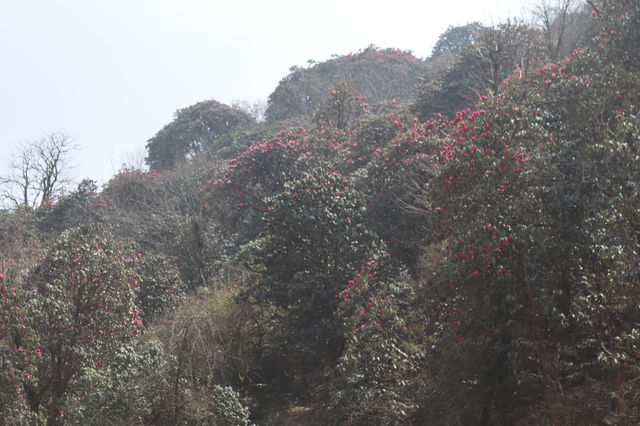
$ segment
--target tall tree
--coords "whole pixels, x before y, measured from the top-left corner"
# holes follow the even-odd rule
[[[171,169],[181,162],[191,159],[196,154],[205,150],[212,149],[219,155],[226,147],[218,145],[220,136],[228,134],[233,131],[247,127],[255,122],[253,117],[241,109],[229,107],[214,100],[208,100],[176,111],[174,120],[163,128],[151,139],[147,143],[148,156],[145,160],[151,169]]]
[[[106,364],[122,345],[136,342],[142,329],[135,300],[139,285],[136,264],[138,257],[132,244],[114,241],[109,233],[100,225],[87,225],[64,232],[40,262],[22,278],[21,284],[2,291],[0,303],[3,327],[0,336],[0,352],[9,364],[0,364],[2,375],[9,375],[23,392],[14,397],[26,401],[29,411],[49,425],[63,425],[65,404],[84,368]],[[10,365],[21,365],[18,373]],[[0,414],[5,406],[4,399],[0,405]],[[18,316],[9,314],[19,312]]]
[[[453,117],[458,111],[474,105],[483,95],[492,96],[497,94],[503,81],[515,73],[521,78],[528,73],[532,64],[545,56],[542,47],[541,32],[537,29],[517,21],[509,21],[494,27],[485,28],[480,27],[479,31],[452,57],[444,72],[425,76],[413,108],[414,112],[424,119],[432,119],[434,113],[441,113]]]
[[[425,377],[438,382],[431,401],[423,405],[435,407],[431,414],[465,413],[443,420],[447,423],[500,424],[637,424],[640,417],[637,402],[638,323],[637,298],[639,283],[637,269],[638,236],[637,191],[638,98],[637,61],[624,62],[637,48],[638,2],[604,1],[593,10],[606,23],[596,49],[579,51],[560,63],[544,66],[520,79],[510,79],[495,98],[482,101],[478,113],[460,113],[439,143],[443,152],[431,169],[436,174],[427,181],[429,167],[417,175],[428,190],[420,206],[434,227],[435,238],[425,255],[424,265],[432,265],[424,275],[425,312],[431,329],[429,368]]]
[[[67,172],[71,168],[70,157],[71,152],[76,148],[70,137],[60,132],[55,132],[22,146],[9,162],[9,170],[6,175],[0,177],[0,199],[7,201],[15,207],[23,206],[28,207],[34,207],[41,206],[52,201],[63,192],[65,185],[69,183]]]
[[[588,14],[584,3],[576,0],[540,0],[532,13],[537,22],[537,26],[542,30],[547,54],[550,60],[555,61],[571,53],[571,51],[587,41],[590,26]]]
[[[475,22],[460,26],[449,26],[445,32],[440,35],[432,50],[432,58],[441,56],[447,54],[455,55],[462,51],[462,49],[469,45],[473,44],[476,40],[478,32],[484,28],[482,24],[478,22]]]

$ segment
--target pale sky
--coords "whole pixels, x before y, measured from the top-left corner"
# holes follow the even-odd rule
[[[0,0],[0,173],[19,144],[59,130],[71,136],[80,149],[74,156],[76,167],[72,172],[74,182],[88,177],[103,184],[118,170],[123,162],[142,152],[147,140],[171,120],[175,110],[210,98],[229,104],[234,100],[265,100],[292,66],[305,66],[308,60],[323,61],[335,54],[344,55],[371,45],[411,50],[417,57],[427,57],[438,37],[449,25],[461,25],[474,21],[496,24],[510,17],[522,17],[531,0],[488,0],[424,1],[330,0],[317,1],[293,0],[174,0]]]

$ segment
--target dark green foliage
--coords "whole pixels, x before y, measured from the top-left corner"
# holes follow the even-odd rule
[[[363,189],[367,207],[367,223],[385,241],[393,261],[399,261],[413,271],[420,252],[421,239],[427,231],[429,225],[422,215],[406,209],[413,204],[416,183],[411,176],[420,171],[423,179],[428,179],[434,173],[424,169],[423,164],[430,161],[431,156],[438,150],[437,141],[446,134],[442,128],[443,123],[434,121],[420,122],[404,109],[393,112],[389,112],[377,118],[375,124],[388,139],[382,139],[373,152],[372,157],[366,168],[366,178]]]
[[[212,100],[202,102],[180,110],[175,113],[175,119],[161,130],[152,138],[147,143],[148,156],[146,160],[151,169],[168,169],[173,168],[182,161],[190,159],[196,154],[205,150],[214,150],[222,154],[231,147],[218,145],[218,138],[236,130],[245,129],[256,122],[247,112],[232,108]]]
[[[48,424],[61,424],[67,396],[84,368],[108,362],[119,347],[136,341],[141,330],[141,322],[134,302],[138,284],[135,272],[135,256],[131,246],[113,241],[100,225],[86,225],[63,233],[44,258],[23,278],[19,292],[12,290],[11,298],[2,298],[3,312],[21,311],[19,315],[9,317],[5,326],[11,331],[2,338],[2,349],[15,365],[21,364],[24,375],[13,380],[20,385],[21,393],[18,397],[26,401],[30,415],[46,418]],[[4,365],[10,369],[2,374],[11,373],[11,365]]]
[[[467,74],[470,68],[470,59],[459,56],[454,58],[444,71],[433,76],[429,75],[425,79],[420,85],[419,92],[415,103],[413,106],[414,113],[420,117],[422,121],[432,120],[439,115],[450,116],[455,116],[456,112],[475,102],[478,98],[472,93],[470,93],[468,85],[460,82],[468,81]]]
[[[331,383],[329,421],[341,424],[395,424],[409,421],[418,407],[415,397],[417,367],[421,358],[421,349],[407,344],[408,333],[400,308],[405,307],[413,298],[413,293],[407,282],[407,277],[389,264],[388,255],[382,254],[370,257],[339,294],[342,299],[338,313],[345,327],[345,347],[336,367],[336,376]]]
[[[271,96],[268,114],[270,122],[289,120],[306,126],[258,126],[242,119],[212,135],[207,131],[238,112],[209,101],[186,109],[150,143],[149,153],[173,169],[160,171],[121,170],[100,193],[89,181],[54,205],[0,212],[0,414],[7,423],[148,424],[250,424],[246,397],[251,395],[257,424],[636,424],[640,418],[639,320],[640,254],[640,93],[637,86],[640,6],[633,0],[594,0],[592,16],[604,29],[592,43],[552,62],[544,57],[567,47],[544,46],[553,35],[516,22],[485,29],[475,24],[448,29],[440,38],[427,67],[405,52],[372,48],[292,72]],[[426,75],[413,107],[406,87],[416,72]],[[98,225],[75,226],[98,218],[112,226],[115,238]],[[148,332],[141,337],[141,314]]]
[[[228,249],[227,254],[234,255],[239,247],[255,239],[261,231],[261,219],[266,207],[265,198],[281,193],[286,181],[298,178],[305,170],[311,162],[323,157],[317,149],[318,140],[313,133],[302,127],[277,130],[268,138],[254,143],[246,151],[222,164],[215,172],[203,194],[205,207],[207,216],[220,227],[219,232],[223,235]]]
[[[483,112],[475,117],[463,113],[447,132],[454,143],[447,144],[446,159],[425,185],[423,208],[440,234],[425,258],[425,264],[434,263],[425,279],[425,312],[430,314],[431,353],[427,356],[428,376],[436,381],[438,390],[425,405],[432,416],[441,413],[465,413],[446,417],[445,424],[478,420],[511,424],[525,417],[529,423],[586,423],[610,421],[636,422],[639,414],[630,399],[640,391],[630,380],[637,376],[634,325],[639,281],[634,274],[638,240],[621,229],[634,229],[637,216],[627,200],[639,176],[629,170],[637,160],[624,154],[639,126],[634,111],[638,92],[627,85],[631,76],[614,63],[607,64],[601,52],[581,51],[564,60],[507,82],[496,100],[480,103]],[[601,389],[610,389],[614,400],[594,400]],[[585,409],[584,401],[594,401]]]
[[[431,57],[438,57],[444,55],[455,55],[459,53],[468,46],[474,44],[479,31],[481,31],[484,27],[480,22],[474,22],[460,26],[449,26],[446,31],[439,36],[438,40],[434,46],[431,53]]]
[[[169,358],[160,342],[146,339],[138,346],[128,345],[120,347],[107,365],[86,368],[77,381],[76,390],[69,404],[70,409],[66,416],[69,421],[80,424],[95,425],[119,423],[120,424],[149,424],[167,420],[170,408],[166,406],[166,395],[171,392],[170,371],[168,364]]]
[[[79,226],[86,223],[98,221],[100,217],[100,199],[98,195],[98,188],[95,182],[87,179],[85,179],[78,185],[76,190],[61,198],[55,204],[44,206],[36,211],[40,219],[39,226],[43,232],[55,234],[58,234],[67,229]]]
[[[318,360],[335,357],[340,352],[342,344],[342,326],[336,315],[338,304],[337,294],[353,272],[359,268],[369,255],[379,251],[377,238],[367,230],[364,220],[362,201],[349,180],[326,167],[318,167],[308,171],[299,179],[286,183],[282,193],[265,200],[267,205],[263,220],[263,233],[258,241],[255,256],[264,265],[263,280],[246,294],[260,302],[273,304],[286,312],[286,323],[297,350],[311,354]]]
[[[471,39],[451,59],[443,71],[426,75],[419,91],[413,110],[423,121],[433,119],[433,115],[438,113],[453,118],[458,111],[474,105],[481,96],[491,96],[496,95],[502,82],[516,71],[521,75],[526,75],[533,66],[544,58],[544,51],[542,47],[542,36],[540,31],[516,21],[488,28],[480,27]]]
[[[177,265],[169,263],[163,256],[156,255],[141,256],[137,264],[136,269],[139,275],[140,283],[140,290],[138,296],[138,304],[142,312],[143,317],[146,321],[150,321],[155,317],[161,314],[166,310],[175,307],[185,299],[186,287],[179,274]]]
[[[352,87],[355,92],[362,93],[371,104],[394,99],[407,102],[413,99],[415,88],[423,71],[424,63],[408,52],[391,49],[379,49],[373,45],[355,54],[334,57],[324,62],[311,64],[308,68],[294,67],[289,75],[282,79],[275,91],[270,95],[266,115],[267,122],[277,123],[282,121],[303,122],[320,106],[331,88],[343,82]]]

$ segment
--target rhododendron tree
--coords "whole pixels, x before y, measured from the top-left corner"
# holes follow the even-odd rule
[[[222,230],[228,237],[238,232],[245,234],[239,238],[244,242],[254,238],[259,231],[259,221],[265,209],[264,198],[279,193],[287,180],[297,176],[306,164],[297,160],[313,157],[310,142],[312,135],[302,127],[284,129],[267,139],[255,142],[245,151],[221,165],[214,174],[204,192],[204,203],[209,217],[222,226]]]
[[[379,239],[367,229],[364,219],[362,201],[349,179],[324,165],[309,170],[298,179],[286,183],[282,192],[266,199],[266,210],[263,217],[263,230],[252,255],[264,266],[263,279],[245,294],[262,303],[270,303],[284,310],[285,324],[297,350],[313,356],[316,360],[335,358],[340,352],[343,342],[341,321],[335,316],[339,301],[337,296],[343,284],[370,254],[380,250]]]
[[[44,257],[20,282],[22,296],[14,306],[7,306],[7,312],[17,311],[4,326],[10,330],[2,341],[3,351],[14,365],[20,364],[23,375],[15,380],[23,391],[18,397],[25,400],[29,410],[35,415],[47,418],[47,424],[62,424],[66,400],[83,369],[90,366],[98,366],[108,361],[121,346],[138,342],[143,327],[135,303],[139,283],[135,268],[137,253],[132,245],[114,241],[101,225],[86,225],[65,232]]]
[[[413,270],[419,254],[421,241],[430,225],[422,215],[407,210],[414,200],[416,180],[412,177],[420,172],[421,179],[427,180],[434,172],[424,165],[438,162],[431,159],[440,148],[439,143],[446,135],[446,120],[441,117],[434,121],[421,122],[404,109],[390,111],[378,117],[375,123],[387,140],[381,138],[371,154],[371,159],[365,167],[366,177],[362,183],[362,191],[365,197],[367,212],[367,223],[385,242],[393,260],[399,261]]]
[[[608,46],[601,50],[576,52],[567,59],[506,82],[496,98],[484,100],[479,106],[487,112],[472,118],[464,111],[447,132],[450,143],[435,175],[423,184],[424,200],[420,207],[434,226],[435,238],[424,262],[431,274],[424,276],[426,312],[430,313],[431,352],[428,357],[428,377],[434,377],[440,390],[427,405],[433,414],[452,404],[464,407],[462,417],[451,416],[448,422],[466,422],[472,419],[509,423],[524,415],[536,423],[588,422],[612,417],[624,422],[639,418],[637,410],[629,402],[639,391],[634,383],[637,335],[633,310],[639,283],[630,260],[637,253],[638,241],[625,231],[636,227],[635,205],[630,201],[638,174],[633,170],[637,161],[625,147],[635,146],[638,123],[635,118],[637,90],[628,88],[630,75],[603,63]],[[604,389],[611,389],[613,400],[596,402],[586,409],[581,401],[594,399]],[[615,416],[610,413],[609,404],[617,406]],[[601,373],[616,379],[603,381]]]
[[[27,298],[26,291],[17,283],[3,274],[0,274],[0,418],[17,423],[28,420],[35,421],[39,418],[42,422],[43,417],[33,413],[28,405],[25,385],[33,378],[32,367],[26,359],[24,343],[19,340],[15,342],[15,337],[24,334],[24,329],[29,326],[32,319],[25,315],[24,304]]]
[[[370,46],[358,52],[341,56],[337,55],[326,61],[318,63],[310,62],[308,67],[292,67],[289,75],[283,78],[269,98],[266,113],[267,122],[293,121],[297,124],[304,124],[322,104],[331,88],[344,81],[352,86],[355,91],[365,96],[371,104],[396,99],[406,103],[413,99],[414,92],[425,65],[423,61],[417,58],[410,52],[397,49],[381,49],[374,46]]]
[[[373,48],[292,70],[270,97],[266,125],[257,125],[245,114],[210,100],[179,111],[174,121],[149,141],[149,161],[165,170],[122,169],[100,192],[90,181],[51,205],[0,212],[0,415],[6,423],[249,424],[246,394],[254,398],[254,423],[304,424],[637,424],[640,418],[638,295],[640,288],[640,121],[638,3],[632,0],[588,0],[589,12],[604,29],[592,42],[550,62],[543,54],[564,51],[558,44],[545,48],[541,30],[514,21],[487,29],[474,24],[447,30],[436,47],[421,85],[416,76],[424,73],[426,63],[401,50]],[[110,224],[113,235],[100,225],[76,225],[96,219]],[[406,104],[417,93],[416,105]]]
[[[329,420],[341,424],[369,424],[373,421],[384,424],[394,424],[410,421],[418,408],[415,392],[420,389],[420,377],[416,374],[422,357],[421,349],[409,343],[409,333],[400,308],[405,307],[415,298],[406,275],[390,264],[386,253],[378,253],[369,258],[344,286],[339,295],[341,300],[338,314],[344,326],[345,347],[337,363],[335,377],[331,383]]]

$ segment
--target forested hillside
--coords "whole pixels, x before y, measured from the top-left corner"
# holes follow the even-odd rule
[[[447,29],[425,61],[403,51],[373,47],[290,71],[270,96],[264,121],[211,99],[177,110],[174,120],[147,141],[147,167],[125,167],[102,188],[87,179],[71,192],[13,196],[14,206],[0,211],[0,424],[387,425],[639,424],[640,415],[640,3],[634,0],[540,3],[534,25],[515,20],[489,28],[477,23]]]

